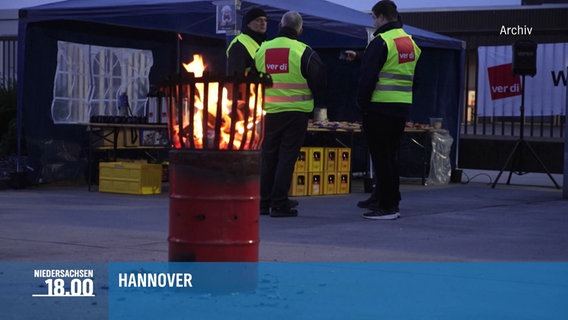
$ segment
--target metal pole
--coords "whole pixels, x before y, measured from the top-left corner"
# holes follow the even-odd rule
[[[524,138],[525,115],[525,76],[523,73],[522,77],[521,90],[521,96],[520,117],[520,140],[523,140]]]
[[[562,194],[564,199],[568,199],[568,121],[565,120],[564,141],[564,159],[563,182],[563,192]],[[566,86],[566,98],[565,102],[566,106],[565,115],[568,115],[568,86]],[[568,75],[568,65],[566,69]]]

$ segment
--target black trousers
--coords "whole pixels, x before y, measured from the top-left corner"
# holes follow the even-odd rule
[[[261,170],[260,193],[261,197],[260,204],[261,208],[278,207],[282,207],[286,205],[295,163],[303,144],[307,129],[309,113],[299,112],[294,111],[269,114],[265,114],[265,127],[261,153]]]
[[[401,199],[400,188],[399,165],[399,153],[401,141],[405,126],[406,118],[380,115],[369,113],[363,117],[363,128],[367,141],[373,164],[373,169],[376,180],[376,184],[372,196],[378,200],[380,208],[385,209],[390,209],[398,205]]]

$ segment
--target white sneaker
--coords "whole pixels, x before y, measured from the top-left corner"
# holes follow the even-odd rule
[[[376,220],[394,220],[400,217],[400,214],[396,208],[393,208],[388,210],[382,209],[378,209],[374,211],[368,212],[363,214],[363,218],[367,219]]]

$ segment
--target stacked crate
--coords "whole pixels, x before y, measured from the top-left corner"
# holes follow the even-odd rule
[[[323,179],[324,151],[324,147],[307,147],[308,181],[308,186],[307,195],[310,196],[320,195],[324,194],[323,183]]]
[[[306,196],[307,194],[307,148],[301,148],[301,149],[295,164],[293,176],[291,184],[290,193],[289,191],[290,196]]]
[[[312,196],[321,195],[344,194],[349,193],[351,157],[351,150],[347,148],[302,147],[296,162],[290,192],[290,196]]]
[[[324,170],[324,194],[329,195],[336,194],[338,189],[337,186],[337,172],[338,164],[337,160],[338,160],[337,154],[338,150],[337,148],[325,148],[324,153],[325,153]]]
[[[324,178],[324,194],[347,194],[350,190],[349,186],[350,180],[351,154],[350,148],[325,148]]]
[[[338,148],[337,157],[337,177],[339,181],[337,185],[337,194],[346,194],[350,192],[350,179],[351,173],[350,175],[351,167],[351,148]]]

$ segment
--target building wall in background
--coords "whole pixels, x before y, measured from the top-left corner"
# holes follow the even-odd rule
[[[6,85],[11,82],[16,80],[17,48],[18,18],[18,9],[0,9],[0,85]]]
[[[466,47],[465,104],[461,113],[462,121],[458,158],[458,165],[463,168],[488,169],[499,170],[504,163],[508,152],[512,147],[520,132],[519,117],[476,117],[478,89],[478,48],[484,46],[510,46],[518,39],[531,39],[539,44],[552,43],[568,43],[566,20],[568,13],[568,4],[544,4],[542,5],[525,5],[516,7],[439,10],[403,11],[401,15],[404,23],[465,41]],[[563,138],[566,133],[564,129],[567,116],[553,116],[527,117],[525,133],[550,171],[558,173],[562,172]],[[541,171],[542,167],[528,154],[523,157],[522,166],[529,171]],[[532,28],[530,34],[504,34],[500,32],[503,26],[508,27]]]

